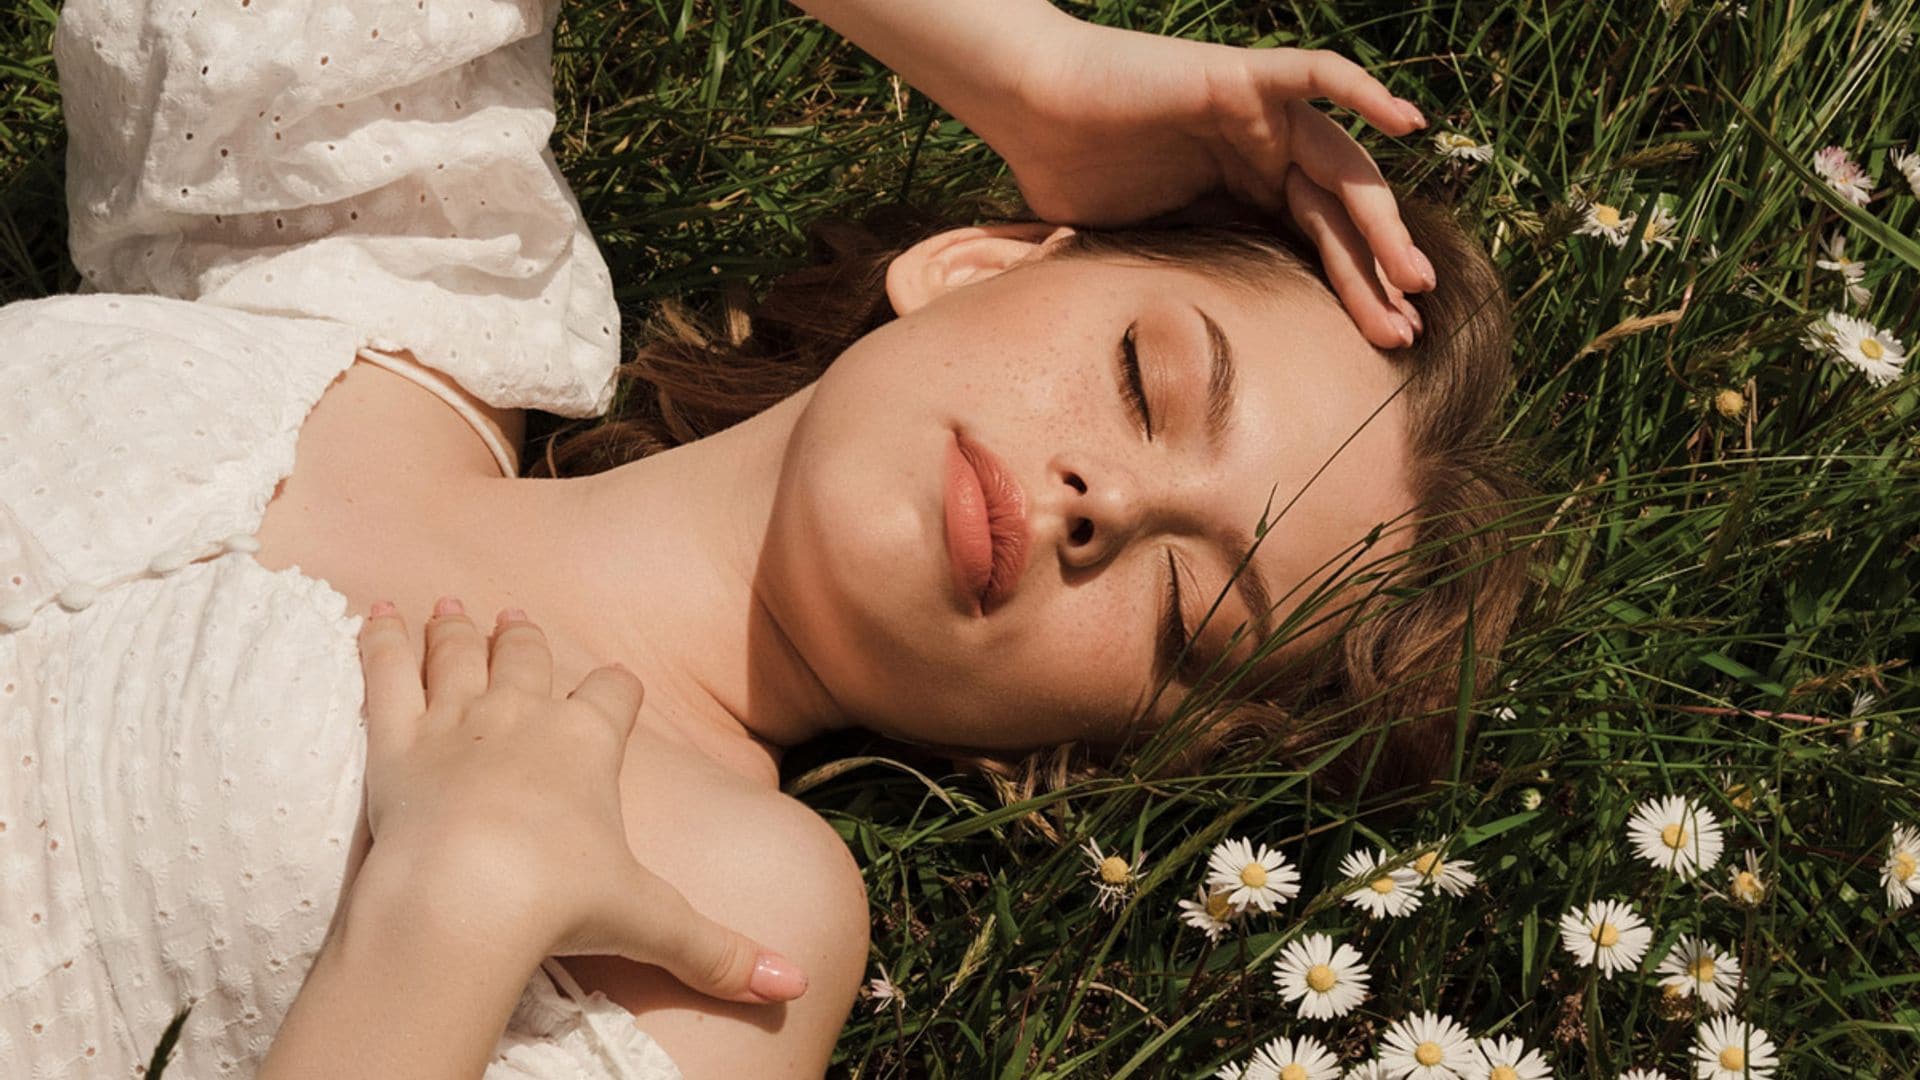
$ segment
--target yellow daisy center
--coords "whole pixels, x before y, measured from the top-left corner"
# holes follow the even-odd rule
[[[1740,392],[1729,388],[1719,391],[1714,400],[1715,407],[1722,415],[1731,419],[1743,415],[1746,405],[1744,397]],[[1751,809],[1752,797],[1743,785],[1731,789],[1734,805],[1744,810]]]
[[[1673,984],[1667,984],[1662,987],[1662,996],[1672,1003],[1688,995],[1683,985]]]
[[[1418,873],[1424,877],[1431,877],[1442,865],[1437,853],[1429,852],[1418,857],[1413,864]]]
[[[1513,1067],[1503,1064],[1494,1067],[1489,1074],[1489,1080],[1518,1080],[1518,1073]]]
[[[1601,948],[1612,948],[1619,941],[1619,931],[1611,923],[1603,922],[1595,926],[1591,932],[1590,936]]]
[[[1305,981],[1314,992],[1325,993],[1334,987],[1337,980],[1334,972],[1327,964],[1315,964],[1308,969],[1305,976]]]
[[[1736,873],[1733,884],[1733,891],[1738,898],[1749,903],[1758,901],[1762,891],[1759,879],[1749,871],[1741,870]]]
[[[1677,850],[1687,841],[1687,834],[1683,825],[1676,823],[1665,826],[1661,831],[1660,836],[1663,843],[1671,849]]]
[[[1264,865],[1257,863],[1251,863],[1244,867],[1239,876],[1242,883],[1251,888],[1261,888],[1265,886],[1268,875]]]
[[[1397,885],[1391,876],[1383,876],[1373,880],[1368,884],[1371,890],[1379,894],[1389,894],[1395,891]]]
[[[1444,136],[1448,145],[1453,148],[1470,148],[1476,145],[1473,139],[1461,133],[1449,133]]]
[[[1604,228],[1616,228],[1620,226],[1622,219],[1619,211],[1610,205],[1595,203],[1592,208],[1594,220]]]
[[[1885,351],[1882,345],[1874,338],[1863,338],[1859,344],[1860,351],[1866,358],[1874,360],[1881,359]]]
[[[1896,854],[1892,861],[1892,875],[1895,880],[1904,882],[1913,877],[1920,866],[1912,852],[1902,851]]]
[[[1739,1047],[1731,1046],[1722,1050],[1718,1059],[1722,1068],[1729,1071],[1744,1071],[1745,1065],[1744,1051]]]
[[[1705,983],[1711,982],[1716,974],[1716,966],[1712,957],[1703,955],[1694,962],[1690,969],[1691,976],[1698,982]]]
[[[1212,892],[1207,899],[1206,910],[1208,915],[1217,921],[1224,920],[1229,913],[1230,907],[1227,892]]]
[[[1299,1063],[1295,1062],[1286,1065],[1279,1073],[1281,1080],[1307,1080],[1308,1074],[1307,1070]]]
[[[1120,885],[1126,883],[1131,875],[1127,862],[1118,856],[1108,856],[1099,864],[1098,873],[1102,881],[1109,885]]]
[[[1432,1041],[1424,1041],[1417,1046],[1414,1052],[1414,1058],[1422,1066],[1433,1066],[1439,1064],[1444,1058],[1444,1051],[1438,1044]]]

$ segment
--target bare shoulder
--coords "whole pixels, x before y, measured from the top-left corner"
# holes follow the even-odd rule
[[[867,964],[870,928],[864,882],[849,849],[829,823],[800,801],[776,792],[719,782],[680,789],[677,809],[629,819],[629,833],[641,861],[678,887],[696,909],[798,962],[809,976],[809,991],[796,1001],[774,1006],[737,1005],[695,994],[658,968],[614,958],[570,958],[563,962],[587,990],[599,990],[635,1014],[637,1025],[660,1043],[688,1079],[748,1077],[822,1077],[855,998]]]

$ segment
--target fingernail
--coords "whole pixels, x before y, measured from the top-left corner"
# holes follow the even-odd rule
[[[1413,102],[1403,98],[1398,99],[1404,113],[1413,124],[1423,127],[1428,123],[1421,111]]]
[[[434,614],[438,616],[447,616],[463,614],[465,609],[459,599],[448,596],[443,596],[435,603]]]
[[[497,625],[503,626],[510,622],[519,621],[529,621],[524,610],[517,608],[507,608],[500,611],[497,618]]]
[[[1400,339],[1400,344],[1404,346],[1412,343],[1414,336],[1412,325],[1404,315],[1396,311],[1391,313],[1389,317]]]
[[[396,612],[396,606],[387,600],[373,602],[369,610],[369,617],[376,618],[391,615]]]
[[[785,1001],[801,996],[808,988],[808,980],[791,962],[775,953],[762,953],[757,960],[750,982],[750,989],[757,995],[770,1001]]]
[[[1411,322],[1416,334],[1424,330],[1424,321],[1418,310],[1409,304],[1408,310],[1404,313]]]
[[[1416,270],[1420,275],[1427,290],[1433,289],[1437,284],[1437,276],[1434,268],[1427,256],[1416,246],[1410,246],[1410,258]]]

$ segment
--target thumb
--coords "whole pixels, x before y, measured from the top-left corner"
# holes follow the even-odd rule
[[[623,891],[620,917],[608,921],[622,931],[608,947],[588,951],[614,952],[633,960],[662,967],[690,989],[721,1000],[755,1004],[782,1002],[803,996],[809,981],[798,965],[777,952],[695,910],[678,890],[636,862],[632,868],[636,877]]]

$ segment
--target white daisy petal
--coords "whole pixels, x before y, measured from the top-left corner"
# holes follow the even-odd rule
[[[1829,186],[1856,205],[1864,206],[1869,201],[1871,181],[1860,166],[1843,147],[1829,145],[1814,154],[1813,168]]]
[[[1460,1080],[1470,1072],[1478,1058],[1466,1029],[1455,1021],[1429,1011],[1397,1021],[1383,1035],[1380,1062],[1386,1072],[1400,1080]]]
[[[1628,823],[1628,832],[1639,855],[1654,866],[1672,871],[1687,879],[1717,865],[1724,848],[1722,829],[1715,817],[1703,807],[1682,796],[1677,795],[1642,802]]]
[[[1765,1031],[1731,1017],[1717,1017],[1702,1023],[1698,1028],[1692,1052],[1697,1080],[1770,1080],[1777,1064],[1774,1045]]]
[[[1552,1080],[1552,1069],[1539,1050],[1529,1050],[1519,1037],[1508,1036],[1483,1038],[1475,1042],[1475,1051],[1481,1059],[1470,1075],[1476,1080]]]
[[[1243,837],[1224,841],[1214,849],[1209,860],[1208,885],[1230,889],[1228,900],[1237,910],[1255,906],[1264,912],[1270,912],[1299,893],[1299,875],[1282,854],[1262,844],[1256,854],[1250,841]]]
[[[1920,892],[1920,831],[1905,825],[1899,825],[1894,828],[1881,874],[1881,882],[1887,893],[1889,906],[1896,910],[1905,908],[1913,902],[1916,892]]]
[[[1652,931],[1626,903],[1603,899],[1572,910],[1561,917],[1560,928],[1563,948],[1572,955],[1581,966],[1598,966],[1603,978],[1610,978],[1615,972],[1638,967],[1651,943]]]
[[[1345,1015],[1367,998],[1370,975],[1357,950],[1345,944],[1336,945],[1329,934],[1315,933],[1289,942],[1275,963],[1273,974],[1284,1000],[1299,1002],[1299,1016],[1310,1019],[1327,1019]]]
[[[1198,888],[1194,899],[1177,901],[1181,912],[1180,918],[1184,923],[1205,933],[1209,941],[1217,941],[1241,913],[1233,907],[1228,898],[1230,890],[1218,887],[1209,888],[1203,885]]]
[[[1594,202],[1584,206],[1582,224],[1575,229],[1577,234],[1603,237],[1618,248],[1624,246],[1637,219],[1635,214],[1623,215],[1617,207],[1606,203]]]
[[[1659,982],[1670,993],[1680,997],[1698,996],[1708,1013],[1723,1013],[1732,1005],[1741,980],[1741,966],[1735,956],[1702,939],[1682,934],[1656,968],[1656,973],[1664,976]]]
[[[1802,342],[1812,351],[1825,354],[1835,361],[1855,368],[1877,385],[1883,385],[1897,379],[1903,373],[1906,357],[1904,345],[1890,333],[1879,329],[1866,321],[1835,311],[1827,311],[1821,320],[1808,328]]]
[[[1335,1080],[1339,1072],[1337,1060],[1320,1041],[1310,1036],[1303,1036],[1297,1039],[1274,1038],[1257,1050],[1247,1065],[1249,1077],[1267,1076],[1283,1080]]]

